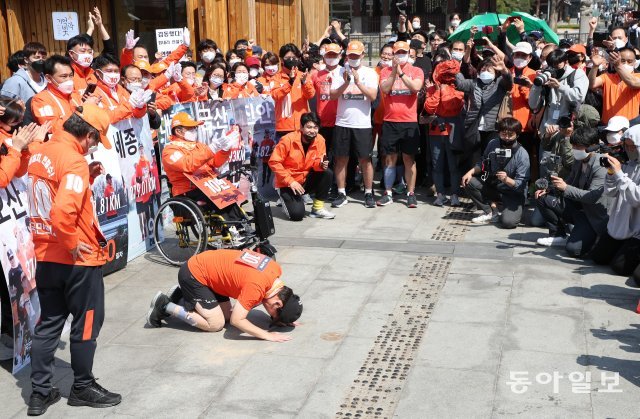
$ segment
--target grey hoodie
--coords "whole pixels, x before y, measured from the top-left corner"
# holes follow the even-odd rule
[[[622,166],[622,170],[612,175],[607,174],[605,181],[605,193],[613,198],[609,208],[609,220],[607,226],[607,230],[610,236],[618,240],[622,240],[630,238],[635,238],[640,239],[640,162],[637,160],[633,160]],[[629,129],[625,134],[624,138],[631,138],[640,152],[640,126],[636,126]]]
[[[33,96],[42,90],[46,87],[46,82],[44,78],[41,79],[40,83],[34,83],[25,69],[20,69],[5,81],[0,92],[0,95],[12,98],[20,98],[25,104]]]

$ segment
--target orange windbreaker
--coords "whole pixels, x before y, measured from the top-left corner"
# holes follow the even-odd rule
[[[531,128],[528,123],[531,113],[528,102],[530,89],[531,88],[514,83],[511,91],[513,111],[513,117],[519,121],[523,127],[523,131],[531,131]],[[525,66],[522,73],[522,76],[528,78],[532,83],[535,78],[537,72]],[[511,70],[513,77],[515,74],[515,68]]]
[[[41,125],[48,121],[52,121],[52,125],[49,133],[53,133],[56,129],[61,129],[62,125],[74,111],[76,106],[81,106],[82,102],[81,96],[76,92],[66,95],[62,93],[50,83],[46,88],[33,97],[31,103],[31,108],[34,121]]]
[[[104,264],[106,255],[99,243],[107,244],[96,219],[89,181],[89,169],[81,147],[76,138],[65,131],[57,131],[50,140],[36,150],[29,161],[28,171],[30,179],[29,194],[31,213],[30,223],[37,261],[51,262],[69,265],[100,266]],[[91,253],[83,253],[85,261],[79,259],[74,262],[70,251],[77,247],[79,240],[91,246]]]
[[[257,78],[258,82],[262,84],[263,86],[263,94],[266,94],[271,95],[271,90],[275,87],[276,83],[275,79],[278,73],[277,73],[272,76],[270,76],[265,73],[264,75]]]
[[[325,140],[319,133],[305,154],[301,139],[302,135],[300,131],[296,131],[288,134],[281,138],[279,142],[274,148],[269,161],[269,166],[275,175],[275,187],[278,188],[288,187],[294,181],[304,184],[309,171],[323,171],[321,165],[326,152]]]
[[[244,86],[241,86],[235,82],[229,84],[225,83],[223,86],[223,99],[233,99],[242,98],[257,97],[259,94],[255,87],[252,83],[247,82]]]
[[[160,91],[158,92],[168,97],[173,101],[172,105],[174,104],[193,101],[195,97],[195,90],[193,86],[188,83],[186,79],[183,78],[180,82],[176,82],[172,83],[169,87],[158,90]]]
[[[100,80],[94,94],[101,97],[100,107],[108,110],[110,114],[110,120],[112,124],[132,117],[141,118],[145,116],[147,111],[146,105],[141,108],[133,108],[129,101],[130,94],[124,87],[119,84],[116,85],[116,92],[117,96],[113,95],[112,90],[105,84]]]
[[[165,58],[161,61],[168,64],[177,62],[185,55],[188,50],[188,46],[181,44]],[[120,67],[123,68],[134,63],[133,56],[133,49],[127,49],[123,48],[121,52],[120,61]]]
[[[180,195],[197,188],[183,173],[191,174],[201,169],[206,169],[210,168],[214,170],[223,165],[229,157],[229,151],[219,151],[214,154],[212,150],[206,144],[175,139],[175,141],[172,136],[170,143],[165,146],[162,152],[162,165],[172,186],[172,196]]]
[[[74,83],[74,89],[78,94],[83,95],[88,83],[97,84],[97,78],[94,71],[91,67],[82,67],[80,66],[72,60],[71,63],[74,73],[73,77]]]
[[[289,82],[289,75],[281,71],[274,76],[274,86],[271,91],[271,95],[275,102],[276,124],[276,131],[295,131],[300,129],[300,118],[303,113],[309,112],[308,100],[312,98],[315,94],[315,90],[313,86],[313,82],[311,77],[307,77],[306,82],[303,86],[301,80],[302,73],[298,71],[293,86]]]
[[[7,148],[8,153],[6,155],[0,156],[0,188],[6,188],[10,182],[15,177],[21,177],[26,174],[30,155],[28,149],[21,152],[12,147],[6,140],[13,138],[11,134],[0,128],[0,144],[4,144]]]

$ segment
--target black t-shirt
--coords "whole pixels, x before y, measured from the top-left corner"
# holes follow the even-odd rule
[[[414,66],[421,68],[423,70],[424,76],[425,79],[429,78],[430,75],[432,71],[432,65],[431,58],[426,55],[422,57],[416,57],[415,61]]]

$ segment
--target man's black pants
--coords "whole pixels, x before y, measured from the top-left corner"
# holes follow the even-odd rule
[[[595,263],[601,265],[609,264],[615,273],[622,276],[630,276],[640,264],[640,239],[632,238],[622,240],[614,239],[606,232],[600,238],[598,242],[593,249],[592,258]]]
[[[36,326],[32,344],[31,359],[32,368],[31,377],[33,391],[46,396],[51,391],[54,368],[54,357],[65,322],[69,314],[73,315],[70,338],[71,365],[74,372],[74,385],[78,390],[89,385],[94,381],[92,370],[97,338],[104,320],[104,288],[102,266],[91,267],[45,262],[38,262],[36,270],[36,283],[41,305],[41,320]]]
[[[506,229],[516,228],[520,221],[522,216],[524,204],[524,195],[502,193],[489,181],[483,181],[474,175],[470,180],[465,189],[468,195],[478,208],[488,214],[492,212],[489,202],[501,202],[504,207],[500,216],[500,221],[499,226]]]
[[[315,194],[315,199],[323,201],[327,200],[333,177],[333,172],[328,169],[320,172],[310,171],[304,185],[305,193],[311,194]],[[301,195],[296,195],[290,187],[280,188],[279,192],[283,202],[283,208],[287,216],[293,221],[300,221],[304,218],[305,210],[305,205]]]

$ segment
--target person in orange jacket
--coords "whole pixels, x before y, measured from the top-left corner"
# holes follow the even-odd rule
[[[140,37],[136,38],[133,28],[125,33],[125,48],[122,49],[120,57],[120,64],[122,68],[128,65],[134,64],[137,61],[143,60],[149,62],[149,56],[147,48],[138,42]],[[183,30],[183,43],[180,45],[165,58],[160,62],[164,62],[167,66],[172,63],[177,63],[187,52],[190,46],[191,41],[189,29],[185,27]]]
[[[223,86],[223,99],[231,99],[255,97],[259,95],[254,85],[248,82],[249,78],[249,69],[243,62],[238,62],[232,68],[230,74],[234,81]]]
[[[163,95],[167,97],[172,101],[172,105],[184,102],[190,102],[194,100],[195,94],[194,84],[195,82],[195,70],[193,70],[194,76],[194,78],[187,78],[183,76],[183,71],[182,66],[179,62],[178,64],[171,64],[163,76],[162,74],[155,79],[165,77],[169,80],[175,81],[167,87],[159,89],[159,92]]]
[[[0,188],[6,188],[14,177],[23,177],[26,173],[29,160],[31,156],[29,147],[32,142],[42,142],[44,139],[51,124],[48,121],[39,127],[35,122],[12,131],[21,124],[24,114],[24,108],[21,102],[12,98],[0,97],[0,106],[4,111],[0,116]]]
[[[72,66],[74,73],[73,77],[74,83],[74,90],[83,95],[88,84],[96,84],[97,80],[94,71],[91,67],[93,60],[93,38],[85,34],[81,34],[70,38],[67,42],[67,54],[72,61]]]
[[[150,97],[146,96],[146,100],[140,95],[135,95],[129,93],[120,83],[120,69],[113,57],[106,55],[100,55],[95,59],[94,66],[98,80],[97,87],[94,94],[100,98],[99,106],[107,110],[112,124],[132,117],[137,118],[143,118],[147,111],[146,104]]]
[[[302,114],[309,112],[308,100],[315,96],[315,91],[311,78],[307,77],[308,73],[297,70],[301,65],[301,53],[297,46],[293,44],[286,44],[280,48],[279,55],[282,62],[282,70],[276,74],[274,81],[274,86],[271,90],[271,95],[275,101],[276,123],[277,140],[288,133],[300,129],[299,121]]]
[[[271,52],[266,52],[263,56],[261,60],[261,65],[264,71],[263,75],[257,78],[258,82],[263,86],[263,90],[262,94],[270,95],[272,90],[276,85],[276,76],[278,73],[280,60],[279,60],[278,56]]]
[[[41,125],[48,121],[52,121],[50,133],[61,128],[65,120],[74,112],[76,107],[82,105],[83,99],[74,89],[73,70],[71,60],[67,57],[59,55],[53,55],[45,60],[43,73],[48,82],[47,87],[32,98],[30,104],[34,121]],[[98,103],[98,98],[93,96],[87,99],[87,101],[94,104]]]
[[[55,132],[51,140],[40,146],[30,158],[28,172],[31,180],[28,191],[30,204],[30,229],[33,235],[37,264],[35,278],[41,306],[41,318],[35,329],[31,354],[31,375],[32,393],[29,400],[29,415],[42,415],[49,406],[60,399],[59,390],[52,386],[55,354],[65,322],[70,313],[73,317],[70,339],[71,361],[74,377],[68,401],[70,406],[109,407],[121,403],[121,396],[105,389],[96,383],[92,370],[97,338],[104,320],[104,287],[102,269],[107,257],[106,247],[107,243],[96,218],[89,182],[89,169],[85,156],[95,151],[100,142],[108,149],[112,147],[106,135],[110,122],[109,115],[96,105],[86,104],[66,120],[61,130]]]
[[[269,165],[275,176],[275,187],[279,189],[279,193],[283,203],[282,207],[286,215],[293,221],[301,221],[305,214],[305,205],[302,198],[303,194],[314,193],[313,207],[310,216],[316,218],[332,219],[336,216],[324,208],[324,202],[328,196],[333,177],[332,171],[328,168],[329,162],[326,153],[326,147],[324,138],[318,134],[320,123],[319,119],[315,113],[303,113],[299,120],[300,130],[283,136],[274,148],[269,161]]]

